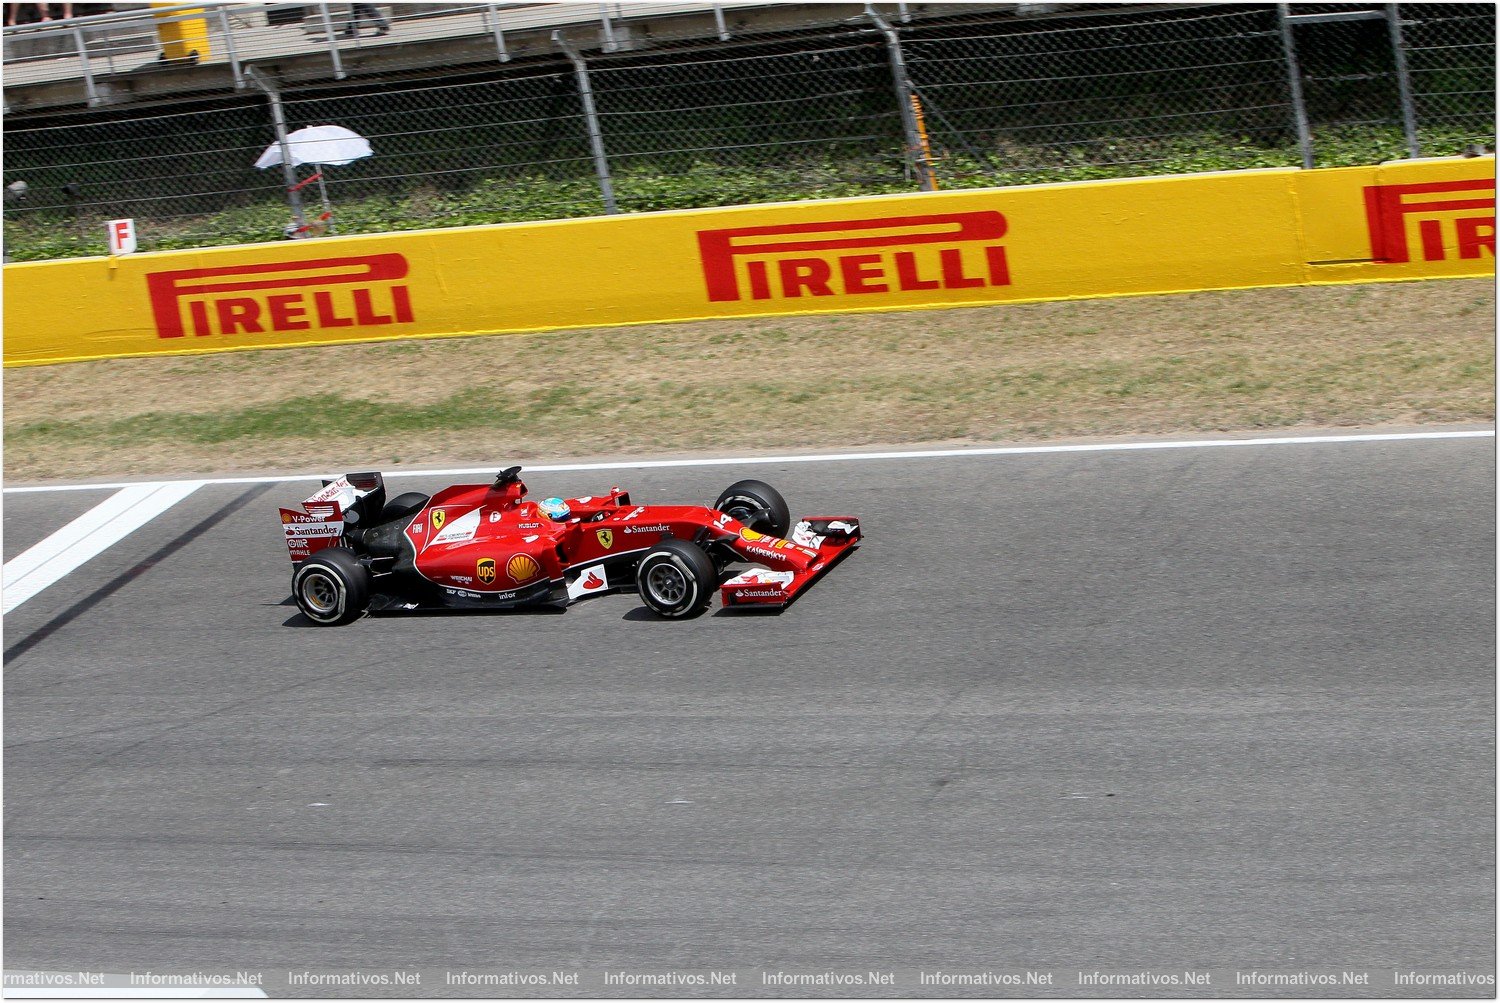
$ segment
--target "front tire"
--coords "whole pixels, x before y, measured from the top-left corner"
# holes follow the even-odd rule
[[[370,604],[369,572],[352,551],[341,546],[322,550],[300,563],[295,569],[293,579],[293,595],[302,613],[319,626],[335,626],[349,623],[361,616]]]
[[[785,537],[791,526],[790,510],[783,496],[774,488],[759,480],[747,479],[736,482],[722,492],[713,507],[750,527],[754,530],[778,537]]]
[[[642,558],[637,566],[636,579],[639,594],[646,606],[660,617],[671,619],[687,619],[701,614],[709,604],[718,581],[714,563],[702,549],[686,541],[669,538],[661,541]]]

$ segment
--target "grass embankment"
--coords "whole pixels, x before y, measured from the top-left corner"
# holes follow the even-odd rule
[[[1133,139],[1083,146],[1016,146],[990,151],[984,159],[953,153],[941,155],[936,164],[942,190],[1301,165],[1300,153],[1292,139],[1278,145],[1257,144],[1242,136],[1200,133],[1147,140]],[[622,213],[915,192],[896,157],[825,156],[741,167],[704,161],[672,170],[654,165],[617,168],[613,181]],[[421,184],[397,194],[350,197],[341,184],[332,185],[336,227],[342,235],[595,216],[605,213],[599,187],[593,175],[563,179],[533,175],[520,168],[452,191]],[[275,241],[291,217],[278,188],[268,183],[263,199],[192,216],[144,216],[137,220],[141,251]],[[76,219],[62,209],[49,212],[8,212],[4,244],[12,260],[25,261],[106,254],[104,220],[125,212]],[[1406,156],[1403,134],[1396,127],[1349,127],[1319,131],[1316,153],[1319,167],[1368,165]],[[1471,131],[1427,129],[1420,135],[1425,156],[1458,155],[1471,140]]]
[[[1495,404],[1494,289],[1490,281],[1469,280],[1263,290],[885,314],[746,320],[62,365],[5,371],[5,475],[9,481],[243,470],[334,470],[446,463],[501,464],[529,459],[727,449],[739,452],[943,441],[986,442],[1092,436],[1276,429],[1291,427],[1493,421]]]

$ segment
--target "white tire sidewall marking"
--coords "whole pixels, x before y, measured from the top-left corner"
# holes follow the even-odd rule
[[[306,616],[318,622],[332,622],[343,616],[346,606],[348,595],[347,584],[330,568],[322,564],[299,569],[294,584],[299,607]],[[317,573],[332,584],[337,600],[335,607],[326,614],[317,614],[310,612],[304,604],[303,590],[307,577]]]
[[[653,607],[660,615],[676,616],[691,610],[696,603],[699,587],[696,576],[679,555],[672,553],[665,553],[656,555],[649,555],[642,563],[644,570],[640,577],[642,584],[641,590],[643,597],[651,592],[649,584],[649,577],[652,566],[662,561],[666,561],[675,567],[683,577],[685,591],[683,599],[678,604],[672,604],[672,611],[666,613],[654,606]],[[652,601],[661,603],[660,599],[653,596]]]

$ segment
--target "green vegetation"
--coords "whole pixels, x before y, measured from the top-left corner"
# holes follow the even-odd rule
[[[1313,426],[1491,421],[1494,414],[1494,289],[1490,280],[1441,281],[1275,289],[861,315],[756,318],[532,335],[443,339],[15,368],[6,371],[5,475],[12,480],[323,467],[406,461],[429,463],[725,449],[781,450],[966,439],[971,442]]]
[[[972,154],[943,154],[936,164],[941,188],[954,189],[1297,165],[1301,159],[1294,142],[1276,146],[1259,145],[1240,135],[1201,134],[1153,141],[1125,140],[1106,145],[1026,147],[988,151],[983,160]],[[637,212],[909,192],[917,187],[891,158],[845,157],[827,154],[820,158],[762,166],[730,166],[702,161],[672,171],[645,165],[616,170],[614,181],[621,212]],[[378,195],[335,203],[334,220],[340,234],[368,233],[583,217],[603,214],[604,206],[594,177],[561,178],[520,173],[514,177],[484,179],[463,192],[422,187],[403,195]],[[140,221],[142,250],[161,250],[278,240],[290,216],[285,205],[276,200],[188,218]],[[12,261],[26,261],[105,254],[103,220],[77,218],[59,213],[28,213],[6,221],[5,248]],[[1399,128],[1359,126],[1317,136],[1318,166],[1355,166],[1403,157],[1406,149]],[[1423,130],[1421,140],[1424,155],[1450,155],[1462,152],[1469,134],[1461,130]]]

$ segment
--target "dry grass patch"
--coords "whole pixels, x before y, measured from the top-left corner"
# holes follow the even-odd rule
[[[1324,426],[1494,420],[1494,290],[1489,281],[1437,281],[1359,286],[1273,289],[901,313],[745,320],[23,368],[5,372],[5,476],[11,480],[266,469],[383,466],[710,449],[794,449],[955,440],[976,441]]]

